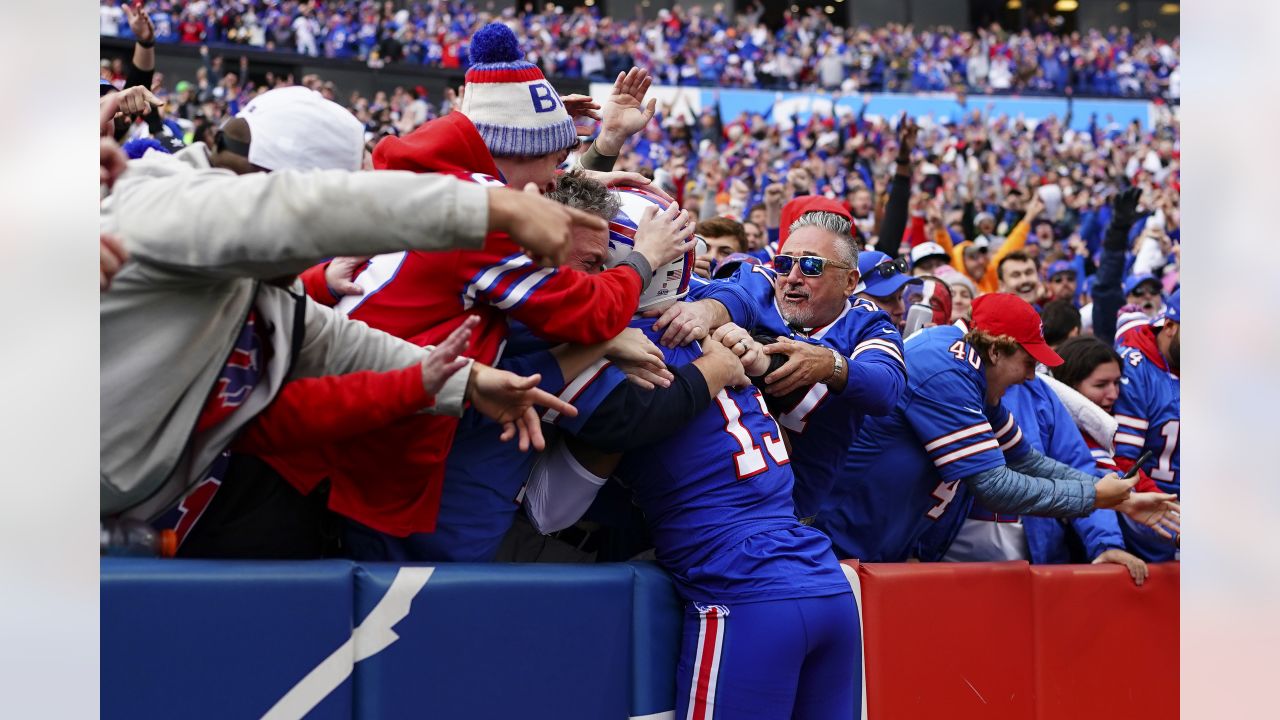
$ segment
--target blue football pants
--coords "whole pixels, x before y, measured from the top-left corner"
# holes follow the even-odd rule
[[[676,720],[788,720],[846,720],[861,717],[861,636],[856,603],[851,592],[831,596],[719,605],[689,603],[685,614],[682,650],[678,667]]]

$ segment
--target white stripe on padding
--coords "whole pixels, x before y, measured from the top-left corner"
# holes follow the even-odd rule
[[[861,716],[862,720],[868,720],[867,697],[865,641],[863,631],[864,626],[863,621],[862,600],[860,580],[855,569],[841,562],[841,567],[850,585],[857,605],[860,643],[860,652],[861,660],[860,665],[862,677]]]
[[[669,711],[667,711],[639,716],[630,716],[628,720],[675,720],[675,713],[673,709]]]
[[[263,720],[284,720],[304,717],[346,680],[352,672],[355,663],[375,655],[400,638],[392,628],[409,614],[412,601],[431,577],[435,567],[406,567],[400,569],[386,593],[360,625],[354,629],[350,638],[318,665],[291,689],[263,716]]]

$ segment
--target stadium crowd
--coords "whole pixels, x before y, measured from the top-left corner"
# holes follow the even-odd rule
[[[469,37],[467,84],[441,108],[416,108],[415,90],[344,108],[337,89],[316,77],[252,88],[211,58],[197,84],[161,93],[148,14],[125,10],[138,43],[118,85],[101,79],[101,509],[104,526],[135,522],[163,530],[177,556],[442,561],[606,561],[651,556],[670,572],[688,607],[677,713],[709,702],[705,673],[743,690],[745,717],[839,717],[856,703],[858,629],[850,590],[836,559],[1121,563],[1141,585],[1149,562],[1177,559],[1179,520],[1178,127],[1172,116],[1153,129],[990,118],[979,109],[945,124],[867,115],[794,119],[786,129],[763,118],[678,117],[647,96],[654,77],[642,67],[619,72],[607,99],[558,95],[505,24],[486,24]],[[739,635],[703,669],[701,648],[730,611]],[[796,668],[753,675],[753,659],[765,651]],[[822,639],[784,653],[778,646],[807,636]]]
[[[605,82],[634,65],[646,69],[657,82],[672,85],[907,92],[963,89],[971,93],[1078,94],[1104,96],[1180,98],[1179,40],[1165,41],[1123,29],[1062,33],[1061,18],[1032,16],[1021,32],[1007,32],[997,25],[971,32],[945,27],[919,29],[909,26],[842,28],[818,7],[786,13],[780,27],[764,24],[762,6],[753,3],[736,15],[720,4],[705,14],[701,7],[662,9],[654,19],[622,21],[604,16],[595,7],[577,7],[568,12],[556,5],[527,3],[519,10],[456,0],[403,3],[364,1],[329,2],[196,0],[160,0],[144,4],[156,25],[156,42],[240,46],[359,61],[375,67],[398,62],[466,69],[469,37],[484,24],[499,18],[521,28],[524,56],[549,75]],[[131,0],[100,0],[101,35],[132,36],[123,6]]]

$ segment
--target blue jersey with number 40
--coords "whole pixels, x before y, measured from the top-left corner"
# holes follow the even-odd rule
[[[979,353],[964,341],[964,330],[954,325],[924,329],[906,341],[907,388],[889,416],[868,418],[851,448],[842,475],[815,523],[830,535],[840,555],[871,562],[899,562],[907,559],[922,534],[942,519],[957,500],[965,498],[961,479],[1006,464],[1005,456],[1018,457],[1029,449],[1011,416],[1001,408],[985,408],[986,381]]]

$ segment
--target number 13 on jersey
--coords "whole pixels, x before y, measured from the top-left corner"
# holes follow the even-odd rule
[[[748,391],[758,403],[765,421],[772,431],[762,430],[758,443],[751,430],[743,424],[743,412],[736,399],[723,390],[716,395],[715,400],[726,422],[725,429],[741,450],[734,454],[735,469],[739,479],[746,479],[764,472],[768,466],[764,454],[765,450],[777,466],[789,464],[789,457],[779,427],[768,411],[766,404],[758,388],[751,387]]]

